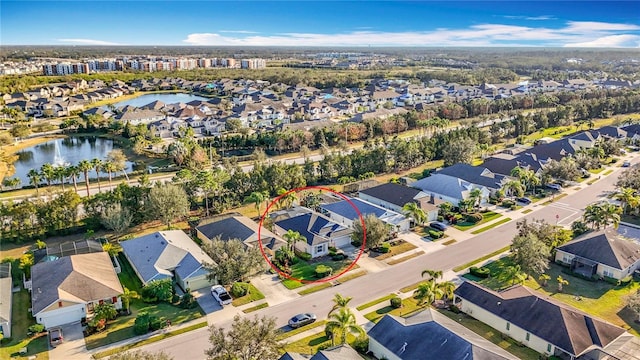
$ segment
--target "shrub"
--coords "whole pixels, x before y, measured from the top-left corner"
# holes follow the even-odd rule
[[[359,336],[359,337],[355,339],[353,343],[351,344],[354,349],[360,353],[365,354],[368,352],[369,342],[369,340],[367,336]]]
[[[502,202],[502,206],[506,208],[510,208],[511,206],[516,205],[515,201],[508,199],[504,199]]]
[[[231,289],[231,293],[234,298],[238,298],[246,295],[248,290],[248,283],[237,282],[232,285]]]
[[[311,260],[312,256],[311,254],[304,252],[296,252],[296,255],[301,259],[305,261],[307,261]]]
[[[483,218],[482,214],[478,213],[474,213],[470,214],[467,214],[465,220],[470,223],[474,223],[474,224],[482,220]]]
[[[382,253],[388,253],[390,250],[391,246],[390,244],[385,242],[385,243],[382,244],[378,250]]]
[[[32,333],[40,333],[44,331],[44,325],[40,324],[35,324],[28,327],[28,331]]]
[[[477,268],[479,267],[471,267],[469,270],[471,274],[477,277],[482,278],[488,278],[490,274],[490,270],[487,268],[483,267]]]
[[[588,226],[583,222],[579,220],[572,222],[571,228],[573,233],[574,238],[585,233],[589,230]]]
[[[429,232],[428,233],[430,238],[434,239],[438,239],[444,236],[444,234],[442,231],[434,230],[429,230]]]
[[[332,246],[330,246],[328,247],[329,253],[335,253],[337,252],[337,248]]]
[[[630,284],[633,280],[633,277],[630,275],[618,280],[617,286],[626,286]]]
[[[332,272],[332,268],[321,264],[321,265],[316,266],[315,271],[315,272],[317,278],[321,278],[325,277],[331,273]]]
[[[163,328],[163,327],[166,322],[161,318],[155,316],[151,316],[149,320],[149,327],[151,331],[159,330],[159,329]]]
[[[608,283],[615,285],[617,285],[619,284],[619,280],[611,277],[605,276],[603,276],[603,280]]]
[[[134,324],[134,333],[138,335],[140,335],[145,334],[149,332],[150,322],[150,317],[148,313],[144,312],[141,312],[136,318]]]
[[[457,314],[461,312],[461,310],[455,305],[451,304],[450,306],[449,304],[449,310]]]
[[[343,260],[347,258],[347,255],[342,252],[340,252],[332,255],[332,260],[337,261]]]
[[[361,247],[362,245],[362,241],[358,240],[353,240],[352,239],[351,244],[356,247]]]
[[[440,215],[438,216],[437,217],[437,221],[442,222],[444,221],[444,217]]]
[[[509,207],[511,211],[512,210],[517,210],[517,205],[514,204]]]
[[[401,298],[396,296],[390,299],[390,303],[393,308],[399,308],[402,306],[402,302]]]

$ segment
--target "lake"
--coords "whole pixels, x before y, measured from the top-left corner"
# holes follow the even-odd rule
[[[191,94],[183,93],[159,93],[155,94],[145,94],[140,96],[133,99],[123,101],[112,104],[117,107],[122,107],[128,105],[136,107],[140,107],[148,104],[155,101],[160,101],[166,104],[181,103],[185,103],[196,100],[210,100],[207,98]]]
[[[40,170],[44,163],[56,163],[56,158],[60,158],[61,162],[77,165],[82,160],[91,160],[95,158],[105,160],[109,152],[120,147],[117,143],[110,139],[101,138],[94,136],[75,136],[66,138],[51,140],[22,150],[17,153],[18,159],[14,164],[15,172],[12,178],[19,177],[22,182],[22,186],[29,185],[28,172],[32,169]],[[133,163],[127,161],[127,171],[129,174],[132,170]],[[89,174],[91,178],[95,178],[95,171],[91,170]],[[101,178],[108,176],[107,173],[102,173]],[[83,179],[83,175],[80,175],[79,179]]]

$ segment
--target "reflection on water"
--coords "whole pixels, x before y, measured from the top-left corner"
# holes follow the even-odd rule
[[[40,170],[43,164],[48,163],[54,163],[57,151],[64,162],[72,165],[76,165],[83,160],[91,160],[95,158],[106,160],[108,153],[114,149],[121,147],[111,139],[106,139],[93,136],[79,136],[53,140],[24,149],[17,153],[18,159],[14,164],[15,172],[12,177],[19,177],[24,185],[30,184],[27,176],[28,172],[32,169]],[[132,163],[127,161],[127,172],[132,171]],[[95,171],[90,171],[90,178],[95,178]]]

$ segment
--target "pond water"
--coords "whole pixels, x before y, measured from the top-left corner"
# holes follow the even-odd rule
[[[24,149],[17,153],[18,157],[17,161],[13,164],[15,168],[15,172],[12,178],[20,177],[22,186],[29,185],[29,180],[27,174],[32,169],[40,170],[44,163],[77,165],[82,160],[91,160],[95,158],[105,160],[109,152],[120,147],[117,143],[110,139],[101,138],[94,136],[75,136],[66,138],[52,140]],[[127,162],[127,171],[129,174],[132,170],[133,162]],[[89,171],[90,178],[95,178],[95,171]],[[106,177],[108,173],[102,173],[101,177]],[[80,175],[79,180],[83,179],[83,175]]]
[[[131,99],[119,102],[112,104],[116,107],[120,107],[124,106],[129,105],[136,107],[140,107],[148,104],[155,101],[160,101],[167,104],[180,103],[180,102],[185,103],[196,100],[208,100],[208,98],[203,97],[191,94],[181,93],[160,93],[156,94],[147,94]]]

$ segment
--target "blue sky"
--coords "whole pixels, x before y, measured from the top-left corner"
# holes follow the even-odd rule
[[[478,1],[465,2],[405,1],[175,1],[10,1],[2,0],[0,4],[0,45],[191,45],[280,46],[539,46],[562,47],[623,47],[640,48],[640,1],[498,1],[494,2]]]

